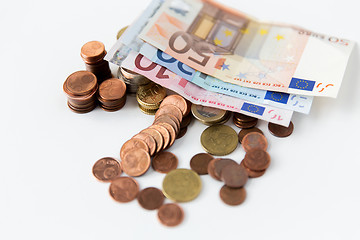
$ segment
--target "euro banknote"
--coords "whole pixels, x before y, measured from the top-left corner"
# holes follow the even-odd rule
[[[315,33],[295,26],[262,22],[245,14],[211,0],[165,0],[160,2],[159,6],[140,34],[140,38],[183,63],[201,72],[227,82],[246,87],[303,95],[336,97],[339,90],[354,43],[348,40],[328,35]]]
[[[213,92],[208,91],[192,83],[167,69],[166,68],[151,61],[142,55],[132,50],[128,54],[123,60],[121,65],[125,68],[145,76],[156,83],[164,87],[174,91],[193,103],[205,106],[214,107],[230,111],[242,113],[251,116],[281,125],[288,126],[292,117],[293,111],[278,108],[266,105],[256,104],[233,97]]]

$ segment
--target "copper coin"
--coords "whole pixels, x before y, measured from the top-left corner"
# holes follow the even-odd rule
[[[160,122],[167,123],[171,125],[174,129],[177,135],[180,129],[180,124],[174,115],[172,118],[171,114],[167,114],[165,115],[161,115],[155,119],[153,124],[156,124]]]
[[[293,131],[294,127],[293,123],[290,120],[290,123],[288,127],[286,127],[272,123],[270,123],[268,124],[268,128],[271,134],[278,137],[287,137],[291,135]]]
[[[154,139],[156,143],[156,153],[160,152],[163,148],[164,141],[163,138],[162,134],[157,130],[152,128],[148,128],[143,130],[142,129],[141,133],[146,133],[152,136]]]
[[[193,118],[192,114],[188,114],[190,115],[185,116],[182,121],[180,125],[180,128],[183,128],[188,127],[190,123],[191,123]]]
[[[93,174],[98,180],[108,182],[106,181],[110,181],[119,176],[122,172],[120,164],[116,159],[110,157],[106,157],[98,160],[94,165],[92,170]]]
[[[96,76],[92,73],[88,71],[77,71],[68,76],[66,80],[63,85],[63,89],[65,93],[71,96],[83,96],[91,93],[96,88],[97,84],[97,80]]]
[[[206,153],[200,153],[193,156],[190,161],[190,165],[191,169],[198,173],[199,175],[203,175],[208,174],[208,167],[209,163],[215,158],[211,155]]]
[[[242,141],[245,135],[251,132],[257,132],[263,134],[263,132],[259,129],[255,127],[247,129],[243,129],[239,132],[238,137],[240,143],[242,143]]]
[[[232,206],[238,205],[244,202],[244,201],[246,197],[246,193],[245,188],[241,187],[242,188],[231,188],[225,185],[221,188],[220,193],[220,197],[224,203],[225,203]]]
[[[166,114],[171,114],[175,116],[181,123],[183,115],[182,111],[176,106],[174,105],[166,105],[161,107],[160,107],[158,111],[156,112],[155,117],[156,118],[161,115]]]
[[[262,149],[266,151],[268,144],[267,140],[263,134],[256,132],[252,132],[247,134],[246,134],[242,141],[242,146],[245,151],[246,152],[250,150],[251,149],[258,148]]]
[[[249,178],[256,178],[261,176],[265,174],[264,173],[266,172],[266,170],[258,171],[254,171],[250,169],[246,166],[245,165],[243,160],[240,165],[244,167],[244,168],[247,172]]]
[[[185,135],[187,131],[187,127],[183,128],[181,128],[177,136],[176,135],[176,139],[180,139],[181,138]]]
[[[236,119],[241,122],[249,122],[257,120],[257,118],[256,118],[239,113],[235,112],[234,111],[234,116],[233,114],[234,119]]]
[[[110,196],[116,201],[124,203],[129,202],[135,199],[139,191],[139,186],[136,180],[130,177],[119,177],[111,182],[109,189]]]
[[[149,152],[149,148],[145,142],[143,140],[135,138],[133,138],[124,143],[120,151],[120,158],[123,159],[125,154],[130,150],[132,149],[139,148],[143,149],[147,152]]]
[[[127,175],[132,176],[140,176],[144,174],[148,169],[150,166],[151,161],[149,153],[144,150],[139,148],[137,150],[136,148],[128,151],[125,155],[122,161],[122,166],[123,170]]]
[[[221,160],[221,158],[216,158],[212,160],[211,160],[208,165],[208,169],[207,170],[209,175],[213,178],[220,181],[220,178],[217,178],[215,174],[215,164],[216,162]]]
[[[85,62],[91,64],[103,59],[103,58],[106,54],[105,47],[103,43],[98,41],[90,41],[83,45],[81,49],[81,56]]]
[[[117,78],[110,78],[101,83],[99,87],[99,96],[103,99],[107,101],[112,101],[117,100],[123,98],[126,92],[126,87],[125,83],[121,80]]]
[[[67,104],[70,109],[74,112],[77,113],[82,114],[90,112],[94,109],[96,108],[96,104],[95,102],[91,105],[89,107],[83,108],[79,108],[75,107],[69,103],[69,102],[68,100]]]
[[[166,226],[168,226],[170,227],[179,225],[183,220],[184,218],[184,213],[181,207],[177,204],[173,203],[169,203],[161,206],[158,211],[158,218],[161,223]]]
[[[256,126],[258,122],[257,118],[255,121],[245,122],[238,122],[235,120],[233,120],[233,123],[238,127],[243,129],[252,128]]]
[[[231,165],[233,166],[238,165],[234,160],[225,158],[223,158],[213,164],[215,169],[214,168],[215,177],[219,180],[221,180],[221,172],[224,167],[230,164]]]
[[[149,126],[150,129],[154,129],[158,131],[162,135],[163,141],[163,143],[162,150],[166,148],[169,145],[170,141],[170,134],[168,130],[164,127],[156,124]]]
[[[245,166],[254,171],[260,171],[264,170],[268,168],[270,164],[270,155],[265,151],[261,149],[250,149],[246,154],[244,160],[243,159]]]
[[[243,167],[237,164],[238,165],[232,165],[232,164],[224,166],[221,172],[221,178],[224,183],[229,187],[237,188],[242,187],[245,185],[248,179],[248,175],[246,169]]]
[[[156,154],[153,159],[152,162],[152,166],[155,171],[162,173],[167,173],[177,168],[178,164],[178,160],[176,156],[173,153],[169,152],[161,152],[157,154]]]
[[[149,152],[150,156],[153,156],[156,151],[157,147],[155,139],[149,134],[147,133],[142,132],[140,133],[139,133],[132,137],[134,138],[143,140],[147,145],[149,148]]]
[[[185,114],[184,115],[184,116],[188,116],[191,111],[192,104],[189,100],[185,99],[185,100],[187,104],[187,110]]]
[[[185,99],[179,95],[170,95],[165,98],[160,105],[160,109],[162,106],[169,105],[174,105],[178,107],[181,111],[183,116],[188,112],[188,107],[187,103]]]
[[[157,123],[155,124],[158,125],[165,127],[168,131],[170,135],[170,142],[168,146],[167,147],[167,148],[173,145],[173,144],[175,140],[177,135],[175,129],[168,123],[162,122]]]
[[[157,188],[151,187],[147,188],[146,188],[139,192],[137,199],[140,205],[144,208],[148,210],[152,210],[157,209],[163,204],[165,198],[162,192],[162,191]]]

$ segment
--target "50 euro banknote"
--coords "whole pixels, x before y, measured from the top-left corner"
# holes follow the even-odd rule
[[[151,61],[142,55],[132,50],[131,50],[121,63],[122,67],[145,76],[156,83],[164,87],[174,91],[193,103],[205,106],[213,107],[230,111],[242,113],[251,116],[281,125],[288,126],[292,117],[293,111],[278,108],[266,105],[256,104],[233,97],[213,92],[208,91],[192,83],[167,69],[166,68]]]
[[[152,2],[140,16],[131,26],[129,26],[116,43],[107,54],[106,59],[111,62],[120,66],[123,59],[131,49],[140,53],[152,61],[165,67],[178,75],[207,90],[239,98],[248,101],[261,104],[267,104],[272,106],[295,111],[308,114],[311,108],[313,97],[311,96],[304,96],[257,89],[244,87],[226,82],[220,80],[200,72],[182,63],[158,49],[144,42],[138,38],[139,34],[153,15],[155,14],[157,9],[163,4],[163,0],[153,0]]]
[[[224,81],[246,87],[303,95],[336,97],[339,90],[354,43],[348,40],[311,32],[295,26],[263,22],[211,0],[164,0],[139,35],[141,39],[189,66],[199,71]]]

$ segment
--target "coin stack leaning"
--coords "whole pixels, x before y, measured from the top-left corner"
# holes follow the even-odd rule
[[[73,111],[77,113],[86,113],[92,111],[96,106],[96,97],[95,93],[97,92],[98,87],[97,80],[96,76],[92,73],[88,71],[77,71],[68,76],[66,80],[63,85],[63,90],[67,95],[68,99],[67,103],[69,108]]]
[[[99,87],[98,95],[97,97],[101,108],[106,111],[115,111],[119,110],[125,105],[126,101],[126,87],[125,83],[121,80],[117,78],[110,78],[101,83]]]
[[[255,127],[257,125],[258,119],[253,117],[249,116],[239,113],[234,113],[233,118],[233,122],[235,125],[236,126],[243,129],[246,129]]]
[[[149,115],[155,115],[156,112],[159,108],[161,103],[166,96],[166,89],[159,85],[154,83],[155,82],[149,82],[148,84],[140,86],[137,91],[136,97],[138,104],[139,107],[142,112]]]
[[[147,84],[151,81],[147,78],[141,75],[134,72],[121,67],[120,67],[118,71],[118,73],[117,77],[125,82],[125,83],[127,87],[127,92],[131,95],[136,95],[137,91],[139,87]]]
[[[223,110],[215,108],[198,105],[192,104],[191,109],[191,111],[194,117],[198,120],[204,124],[209,126],[217,124],[223,124],[227,122],[229,120],[230,116],[230,112]]]
[[[86,70],[91,72],[95,74],[97,78],[99,83],[100,83],[104,80],[111,78],[112,76],[108,61],[104,60],[106,53],[105,47],[103,43],[98,41],[90,41],[83,45],[81,49],[81,54],[80,54],[84,62],[85,62]]]

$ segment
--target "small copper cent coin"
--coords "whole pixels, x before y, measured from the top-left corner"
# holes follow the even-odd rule
[[[254,128],[244,129],[243,129],[239,132],[238,137],[239,142],[242,143],[242,141],[245,135],[251,132],[257,132],[263,134],[263,133],[259,128],[253,127]]]
[[[97,84],[97,80],[96,76],[92,73],[88,71],[77,71],[68,76],[66,80],[63,85],[63,89],[65,93],[69,94],[71,96],[83,96],[91,93],[96,88]]]
[[[123,159],[125,154],[130,150],[135,148],[139,148],[143,149],[147,152],[149,152],[149,148],[148,146],[143,140],[135,138],[133,138],[124,143],[120,151],[120,158]]]
[[[150,166],[151,161],[149,153],[144,150],[139,148],[135,148],[128,151],[125,155],[122,161],[122,166],[123,170],[127,175],[132,176],[140,176],[144,174],[148,169]]]
[[[143,140],[147,145],[149,148],[149,153],[152,157],[153,156],[157,149],[156,141],[155,140],[150,134],[144,132],[140,132],[142,133],[139,133],[132,137],[134,138]]]
[[[293,123],[291,121],[288,127],[286,127],[272,123],[270,123],[268,124],[268,128],[271,134],[272,134],[277,137],[287,137],[291,135],[293,131],[294,127]]]
[[[161,206],[158,211],[158,218],[159,220],[163,225],[171,227],[179,225],[183,220],[184,218],[184,213],[181,207],[177,204],[173,203],[169,203]]]
[[[157,188],[151,187],[147,188],[146,188],[139,192],[139,193],[137,197],[139,204],[144,208],[148,210],[152,210],[157,209],[162,206],[165,198],[162,192],[162,191]]]
[[[176,135],[176,139],[179,139],[183,137],[187,132],[187,127],[183,128],[181,128],[177,136]]]
[[[155,171],[162,173],[167,173],[177,168],[178,164],[178,160],[176,156],[173,153],[169,152],[161,152],[157,154],[156,154],[153,159],[152,162],[152,166]]]
[[[251,149],[258,148],[266,151],[268,144],[267,140],[263,134],[256,132],[253,132],[246,134],[242,141],[242,146],[245,151],[246,152],[250,150]]]
[[[125,83],[121,80],[117,78],[110,78],[101,83],[99,87],[99,96],[103,99],[107,101],[112,101],[120,99],[125,96],[126,91],[126,87]]]
[[[203,175],[208,174],[208,166],[210,162],[210,161],[214,159],[214,157],[209,154],[205,153],[200,153],[193,156],[190,161],[190,165],[191,169],[198,173],[199,175]]]
[[[241,187],[242,188],[231,188],[225,185],[221,188],[220,193],[220,197],[224,203],[225,203],[232,206],[238,205],[244,202],[244,201],[246,197],[246,193],[245,188]]]
[[[221,158],[216,158],[212,160],[211,160],[208,165],[208,169],[207,170],[209,175],[216,180],[219,180],[220,182],[220,178],[216,177],[215,172],[215,164],[216,162],[221,160]]]
[[[246,154],[244,160],[243,160],[245,165],[250,169],[254,171],[260,171],[264,170],[268,168],[270,164],[270,155],[265,151],[261,149],[250,149]]]
[[[156,124],[149,126],[150,129],[154,129],[158,131],[162,135],[163,141],[163,143],[162,150],[166,148],[169,145],[170,141],[170,134],[168,130],[164,127]]]
[[[130,177],[119,177],[111,182],[109,189],[110,196],[115,200],[122,203],[129,202],[135,199],[136,198],[139,191],[139,186],[136,180]]]
[[[245,160],[243,160],[240,165],[244,167],[244,168],[247,172],[249,178],[256,178],[261,176],[265,174],[266,170],[258,171],[254,171],[250,169],[246,166],[245,167],[244,161]]]
[[[239,188],[239,187],[243,187],[246,183],[248,179],[248,175],[246,169],[243,167],[237,164],[238,165],[228,165],[223,168],[221,172],[221,178],[228,187]]]
[[[106,181],[110,181],[119,176],[122,172],[120,164],[116,159],[110,157],[106,157],[98,160],[94,165],[92,170],[93,174],[98,180],[108,182]]]
[[[185,116],[188,111],[188,108],[187,103],[185,99],[179,95],[170,95],[165,98],[160,105],[160,107],[167,105],[174,105],[178,107],[182,112],[183,116]]]
[[[158,125],[162,126],[168,130],[170,137],[170,141],[167,147],[168,148],[173,145],[177,135],[176,131],[173,127],[173,126],[168,123],[162,122],[157,123],[155,124]]]
[[[154,139],[156,143],[156,153],[160,152],[163,148],[164,142],[162,134],[157,130],[152,128],[149,128],[142,130],[141,133],[146,133],[152,136]]]
[[[174,105],[165,105],[161,107],[160,107],[156,113],[155,116],[155,118],[159,117],[160,115],[167,114],[171,114],[175,116],[181,123],[183,116],[183,114],[179,107],[178,107]]]
[[[228,165],[230,165],[234,166],[239,164],[234,161],[235,160],[229,159],[220,159],[220,160],[215,162],[214,165],[214,172],[216,179],[221,180],[221,173],[223,168]]]

